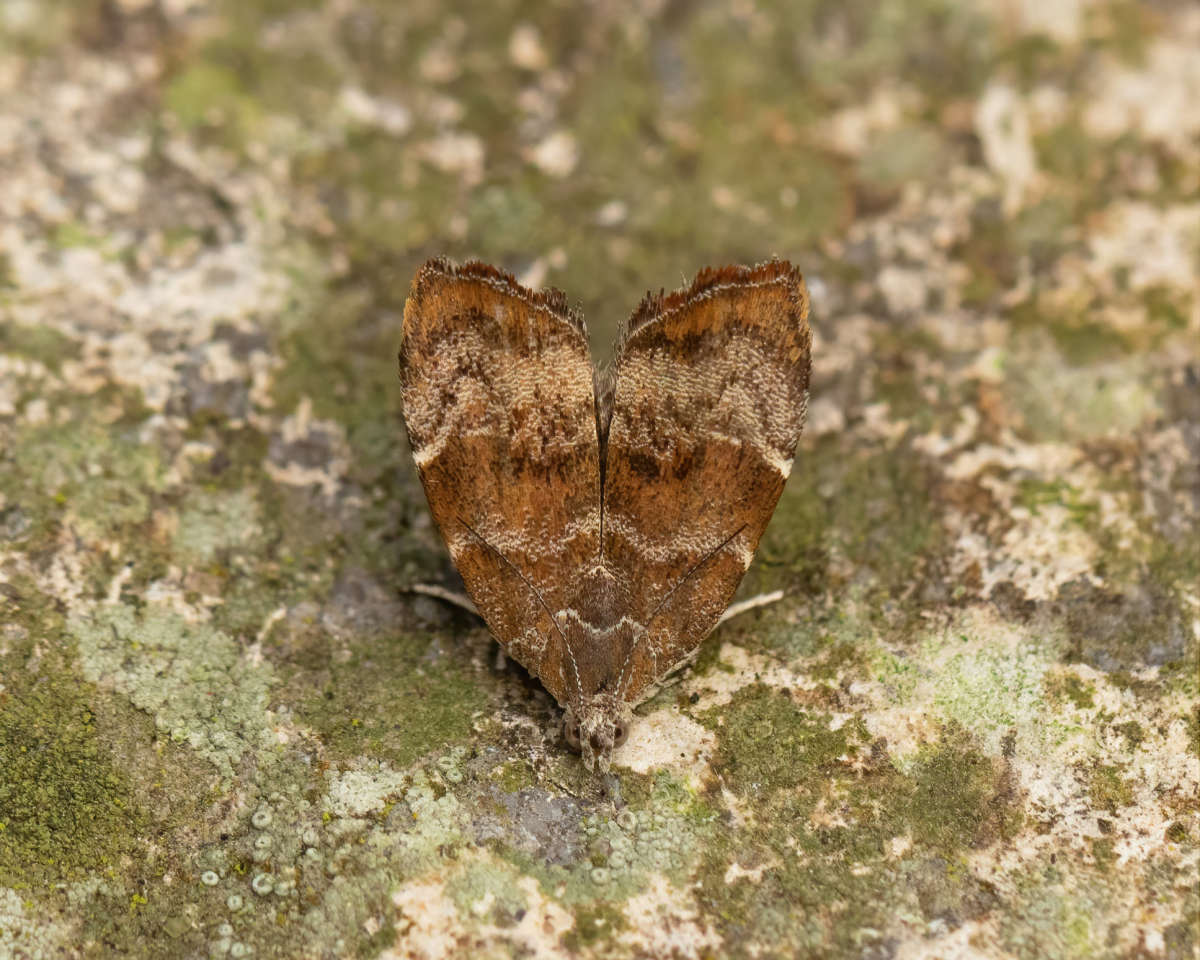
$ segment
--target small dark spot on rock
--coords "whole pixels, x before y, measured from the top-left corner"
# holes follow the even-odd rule
[[[220,476],[232,463],[231,459],[224,450],[218,450],[209,461],[208,468],[210,475],[214,476]]]
[[[14,505],[0,512],[0,537],[12,541],[23,539],[33,524],[27,513],[18,506]]]
[[[221,323],[216,326],[213,332],[213,338],[217,340],[223,340],[229,343],[234,356],[243,359],[253,352],[268,352],[270,345],[270,340],[266,334],[258,330],[248,331],[240,330],[227,323]]]

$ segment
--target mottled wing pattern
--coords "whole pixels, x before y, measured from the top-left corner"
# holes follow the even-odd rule
[[[606,564],[626,577],[641,608],[632,612],[645,629],[623,669],[624,699],[635,704],[664,676],[690,657],[726,608],[746,570],[784,486],[805,419],[811,350],[807,293],[799,272],[786,262],[772,261],[752,268],[729,267],[701,272],[688,290],[646,298],[631,319],[620,342],[598,415],[605,460],[602,533]]]
[[[599,465],[593,372],[583,320],[557,291],[532,293],[506,274],[478,262],[456,267],[435,259],[420,269],[405,308],[400,364],[405,420],[412,449],[433,515],[469,593],[489,627],[511,656],[529,669],[562,704],[573,698],[577,688],[574,666],[552,612],[560,611],[571,571],[595,563],[599,552]]]

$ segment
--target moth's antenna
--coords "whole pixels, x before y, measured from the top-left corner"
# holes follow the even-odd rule
[[[617,688],[623,698],[628,671],[631,666],[633,656],[639,645],[649,632],[649,627],[670,598],[681,586],[691,578],[710,560],[746,529],[747,524],[743,524],[711,550],[686,572],[682,578],[663,595],[643,627],[642,632],[632,645],[622,666],[621,673]]]
[[[488,550],[494,554],[515,573],[533,594],[549,616],[552,624],[563,640],[564,646],[571,661],[580,705],[582,705],[583,694],[577,664],[569,642],[558,623],[555,616],[533,583],[523,574],[521,570],[473,528],[461,515],[457,515],[457,519],[466,529],[475,538]]]

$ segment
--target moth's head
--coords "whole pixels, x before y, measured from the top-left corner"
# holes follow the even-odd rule
[[[578,707],[566,709],[563,722],[564,735],[571,749],[581,753],[584,764],[590,770],[596,770],[597,764],[601,773],[608,772],[613,750],[626,742],[632,717],[630,707],[616,693],[600,693],[582,700]]]

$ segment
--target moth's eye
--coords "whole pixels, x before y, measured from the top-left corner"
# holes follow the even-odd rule
[[[628,724],[624,722],[618,722],[614,728],[614,735],[613,742],[615,747],[619,747],[625,743],[627,739],[629,730]]]
[[[569,721],[564,723],[563,729],[565,738],[570,748],[578,753],[581,750],[580,737],[580,728],[578,722],[573,722]]]

